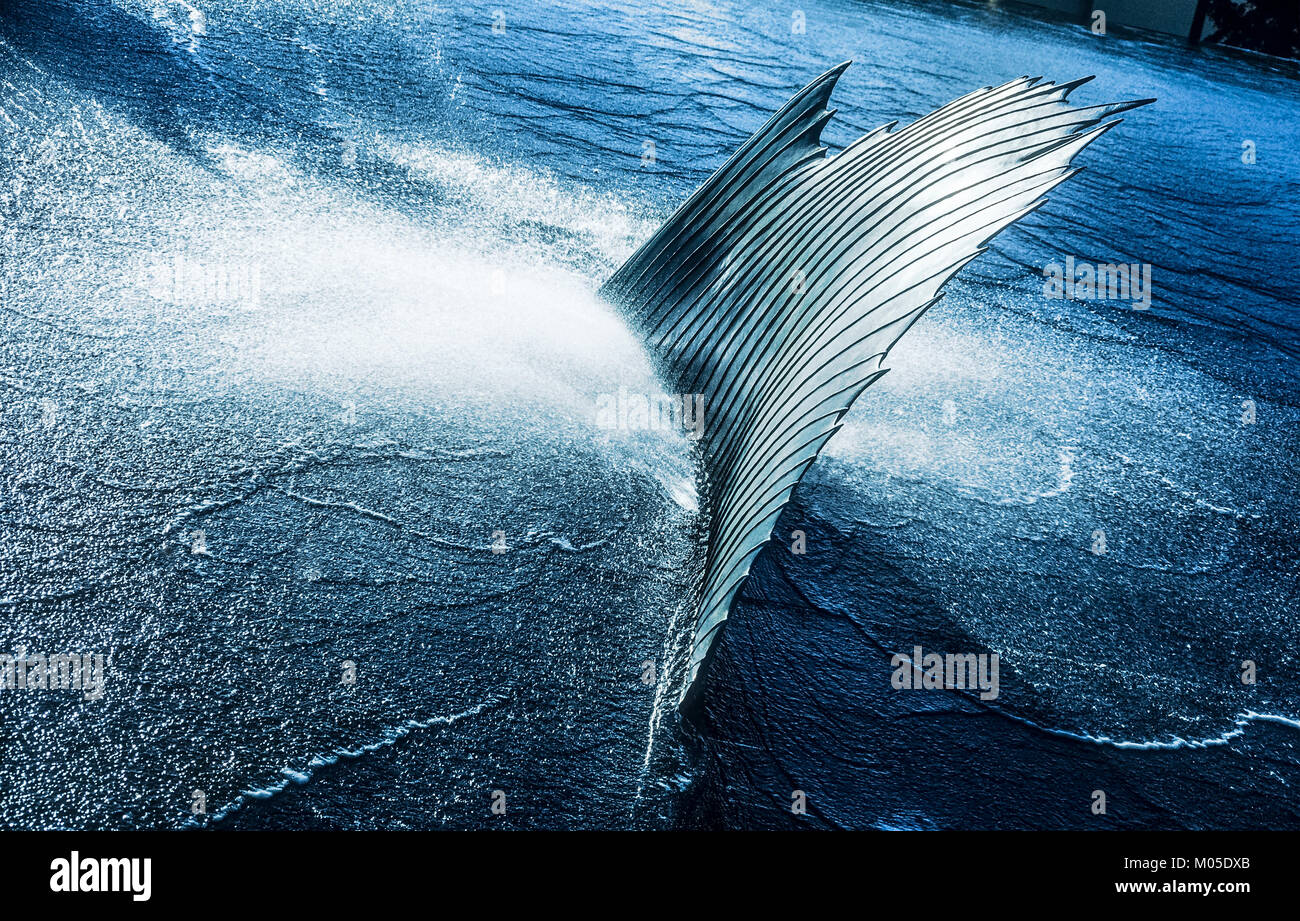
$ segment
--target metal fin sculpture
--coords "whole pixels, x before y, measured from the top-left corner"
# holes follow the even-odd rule
[[[703,395],[708,422],[700,438],[700,490],[709,531],[694,639],[682,696],[687,702],[736,595],[795,487],[861,392],[886,372],[882,364],[895,342],[938,299],[941,286],[982,251],[996,233],[1043,204],[1045,193],[1072,174],[1071,158],[1116,123],[1102,120],[1151,100],[1085,107],[1068,105],[1067,94],[1091,77],[1059,85],[1026,78],[969,93],[896,132],[893,123],[874,130],[829,159],[819,136],[832,116],[828,98],[847,61],[810,83],[740,147],[604,285],[600,294],[620,310],[644,341],[667,385],[677,393]]]

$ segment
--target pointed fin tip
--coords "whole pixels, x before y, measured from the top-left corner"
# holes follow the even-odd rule
[[[784,112],[812,96],[821,95],[827,103],[842,72],[853,62],[848,60],[826,71],[811,81],[791,99],[781,111]]]
[[[812,82],[816,85],[827,81],[834,83],[853,62],[851,58],[829,69]]]
[[[1154,97],[1150,97],[1116,103],[1088,106],[1084,108],[1105,108],[1109,110],[1109,114],[1116,114],[1154,103],[1159,100]],[[1096,75],[1087,75],[1082,77],[1056,85],[1057,89],[1062,92],[1062,99],[1067,99],[1074,90],[1096,79]]]
[[[1059,87],[1064,90],[1067,96],[1071,91],[1096,79],[1096,74],[1083,76],[1067,82],[1059,84]]]

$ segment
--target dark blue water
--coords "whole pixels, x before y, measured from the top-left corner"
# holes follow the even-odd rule
[[[622,6],[486,4],[247,2],[9,3],[0,1],[0,371],[7,396],[0,411],[0,650],[110,653],[105,696],[0,691],[0,823],[17,827],[785,827],[1239,827],[1300,825],[1297,443],[1300,344],[1292,270],[1300,261],[1300,83],[1294,63],[1087,29],[981,5],[810,2],[798,35],[788,12],[738,4]],[[1086,168],[951,284],[947,298],[891,354],[892,371],[862,399],[796,496],[734,611],[694,723],[681,725],[662,677],[684,641],[700,549],[687,446],[678,439],[595,428],[596,395],[653,386],[633,339],[592,292],[663,217],[800,85],[848,57],[827,139],[837,146],[888,120],[911,120],[972,88],[1031,73],[1058,80],[1096,73],[1076,101],[1157,97],[1081,157]],[[914,646],[1001,655],[999,698],[893,692],[889,657]],[[1043,266],[1065,260],[1151,264],[1152,307],[1044,298]],[[195,292],[194,275],[246,280]],[[787,553],[792,530],[807,532],[808,553]],[[790,814],[792,791],[807,793],[808,815]],[[1107,815],[1091,814],[1093,790],[1107,792]]]

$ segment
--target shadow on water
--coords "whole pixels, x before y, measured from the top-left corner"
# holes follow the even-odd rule
[[[777,533],[805,530],[810,545],[835,547],[831,555],[866,556],[872,585],[856,587],[876,608],[871,612],[837,612],[811,602],[800,585],[809,579],[773,544],[761,555],[715,653],[700,709],[686,729],[698,774],[677,805],[675,824],[681,828],[1069,829],[1298,827],[1300,810],[1287,792],[1300,782],[1300,756],[1293,727],[1269,722],[1250,723],[1230,744],[1148,750],[1125,748],[1051,732],[1004,710],[1003,701],[1022,697],[1014,670],[1002,671],[1002,700],[990,706],[963,692],[898,692],[890,686],[892,649],[863,624],[899,618],[898,612],[941,609],[941,600],[923,587],[924,571],[896,559],[886,535],[866,529],[857,541],[816,517],[798,494],[781,519]],[[932,650],[985,651],[979,640],[940,616],[917,628],[914,641]],[[1106,814],[1092,813],[1095,790],[1107,797]],[[805,794],[806,814],[792,812],[796,791]],[[1260,757],[1269,767],[1261,778]]]

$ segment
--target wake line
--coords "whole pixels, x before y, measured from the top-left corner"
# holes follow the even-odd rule
[[[338,747],[327,753],[314,755],[303,771],[287,766],[281,769],[280,775],[283,779],[263,787],[255,787],[241,791],[233,800],[204,818],[194,817],[183,823],[182,827],[206,827],[221,821],[244,806],[248,801],[268,799],[287,789],[291,782],[299,785],[307,783],[319,768],[335,764],[344,759],[355,759],[393,745],[416,730],[428,729],[438,725],[451,725],[463,719],[475,716],[504,702],[510,695],[498,692],[484,701],[465,710],[447,715],[435,716],[424,720],[410,719],[387,731],[377,741],[361,744],[354,748]]]
[[[1280,715],[1245,711],[1236,715],[1232,721],[1233,727],[1217,736],[1200,739],[1187,739],[1177,736],[1164,740],[1120,740],[1102,735],[1051,728],[1005,711],[995,710],[1000,714],[1029,727],[1047,734],[1093,744],[1127,750],[1164,751],[1187,749],[1204,749],[1228,745],[1235,740],[1244,736],[1248,727],[1255,722],[1275,723],[1300,731],[1300,720]]]
[[[886,372],[883,361],[903,333],[940,298],[941,286],[986,248],[994,234],[1042,205],[1046,192],[1074,173],[1072,157],[1119,121],[1102,120],[1152,100],[1086,107],[1068,105],[1068,94],[1091,77],[1059,85],[1026,77],[968,94],[895,133],[893,124],[874,130],[829,159],[819,137],[830,118],[829,96],[847,61],[810,83],[741,146],[599,290],[640,335],[671,392],[703,395],[711,420],[699,439],[699,492],[710,528],[694,636],[680,703],[688,702],[739,591],[792,492],[860,393]]]

